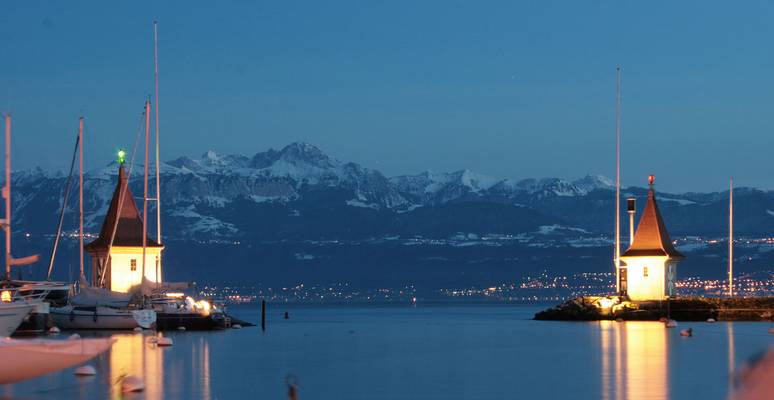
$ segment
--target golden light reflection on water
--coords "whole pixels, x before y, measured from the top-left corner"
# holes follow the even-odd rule
[[[197,397],[208,400],[211,398],[210,381],[210,365],[209,346],[206,339],[200,338],[190,350],[190,359],[183,358],[176,361],[168,357],[165,361],[165,352],[173,350],[157,346],[147,340],[154,335],[136,334],[116,334],[111,336],[116,339],[109,355],[109,376],[112,387],[110,391],[112,399],[122,399],[121,386],[121,380],[126,376],[133,375],[143,379],[146,387],[141,396],[147,399],[165,399],[169,393],[165,393],[165,380],[169,380],[166,384],[171,387],[180,388],[191,386]],[[191,375],[185,377],[184,371],[188,369],[175,364],[181,361],[188,362]]]
[[[663,399],[668,398],[669,376],[668,353],[668,331],[661,322],[628,322],[622,323],[610,321],[600,321],[600,333],[602,357],[601,363],[602,373],[602,399]]]
[[[147,342],[149,335],[139,334],[118,334],[113,336],[116,340],[110,352],[109,360],[110,370],[110,381],[113,385],[111,392],[113,399],[121,399],[121,381],[123,377],[130,375],[141,377],[145,383],[145,397],[150,398],[163,398],[164,360],[164,349],[159,348]]]
[[[729,375],[728,389],[729,395],[732,391],[734,386],[733,384],[735,368],[734,369],[735,361],[734,332],[733,323],[727,323],[726,325],[728,346],[728,377]]]

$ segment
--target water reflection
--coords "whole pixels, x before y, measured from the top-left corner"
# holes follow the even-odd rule
[[[668,347],[668,331],[663,324],[655,322],[629,322],[621,323],[609,321],[600,321],[602,384],[602,394],[604,399],[661,399],[668,398],[669,378]]]
[[[734,328],[733,323],[727,323],[726,325],[728,345],[728,375],[729,379],[728,384],[728,393],[730,394],[733,390],[734,385],[735,359],[734,334]]]
[[[210,367],[209,346],[207,340],[200,337],[192,343],[178,343],[177,346],[190,345],[190,352],[186,351],[190,356],[181,360],[177,357],[172,358],[166,357],[166,352],[173,349],[159,347],[150,340],[154,335],[140,334],[113,334],[116,341],[108,356],[110,389],[112,399],[123,399],[121,392],[121,381],[125,376],[134,375],[142,378],[146,386],[142,396],[149,399],[159,399],[169,397],[171,393],[165,393],[165,387],[180,388],[189,388],[198,398],[210,399]],[[182,360],[186,365],[179,365]],[[190,371],[190,375],[185,373]]]
[[[148,398],[163,398],[164,362],[164,350],[147,341],[149,336],[141,334],[118,334],[112,336],[117,340],[111,350],[109,357],[111,390],[112,399],[121,399],[121,381],[124,376],[133,375],[143,378],[146,386],[145,393]]]

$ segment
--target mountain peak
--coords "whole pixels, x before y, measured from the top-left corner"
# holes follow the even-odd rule
[[[321,166],[328,166],[332,164],[332,159],[317,147],[311,144],[303,142],[295,142],[286,146],[278,152],[278,159],[293,163],[308,163]]]
[[[585,189],[589,191],[596,189],[603,189],[610,188],[614,187],[614,182],[609,178],[603,175],[595,174],[589,174],[584,177],[573,182],[577,186],[581,188]]]
[[[201,159],[214,161],[220,159],[220,157],[215,151],[210,149],[205,152],[201,157]]]

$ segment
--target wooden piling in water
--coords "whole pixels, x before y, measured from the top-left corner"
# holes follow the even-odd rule
[[[266,301],[262,299],[261,306],[261,327],[264,332],[266,329]]]

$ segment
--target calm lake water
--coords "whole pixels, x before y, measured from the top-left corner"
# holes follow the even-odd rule
[[[144,377],[147,391],[124,397],[132,399],[223,399],[240,398],[287,399],[286,376],[297,377],[300,399],[502,399],[506,398],[673,399],[695,398],[722,399],[728,395],[734,369],[772,344],[774,336],[767,333],[770,323],[681,323],[679,328],[694,327],[694,338],[679,337],[679,331],[654,322],[545,322],[529,320],[543,305],[421,305],[415,306],[292,306],[271,305],[266,333],[257,328],[210,332],[173,332],[165,334],[175,339],[172,348],[158,348],[145,343],[149,334],[130,333],[112,334],[118,340],[111,351],[92,362],[99,374],[92,378],[75,378],[72,369],[14,385],[0,386],[0,397],[33,399],[54,398],[90,399],[121,398],[118,382],[126,373]],[[242,306],[229,309],[234,315],[259,323],[259,308]],[[291,320],[282,320],[282,313],[289,310]]]

